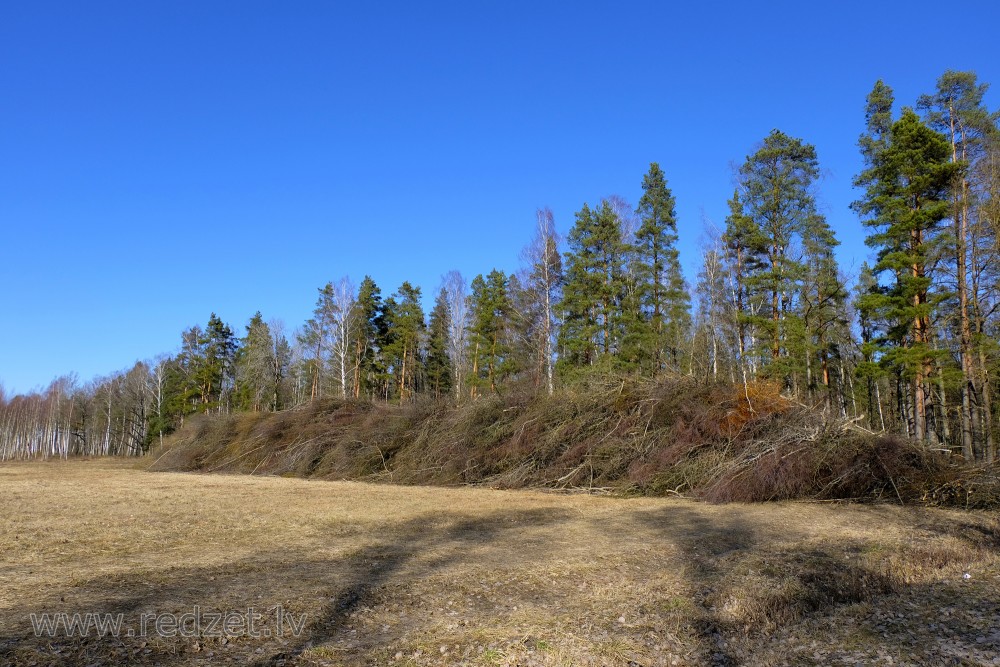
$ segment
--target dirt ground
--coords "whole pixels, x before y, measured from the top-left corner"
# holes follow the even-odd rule
[[[410,487],[278,478],[144,472],[128,462],[93,460],[0,465],[0,664],[7,665],[731,665],[1000,665],[1000,518],[997,513],[891,507],[800,503],[716,506],[679,499],[630,499],[487,489]],[[69,636],[64,625],[37,637],[31,620],[43,614],[122,614],[118,631]],[[254,636],[239,621],[259,613]],[[219,617],[230,620],[229,630],[209,626]]]

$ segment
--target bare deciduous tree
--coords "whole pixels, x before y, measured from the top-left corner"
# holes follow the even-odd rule
[[[467,301],[468,295],[468,285],[462,274],[455,269],[446,273],[442,280],[442,287],[445,291],[450,315],[448,334],[448,355],[452,363],[453,381],[452,385],[455,392],[456,398],[461,397],[464,384],[467,363],[468,315]]]

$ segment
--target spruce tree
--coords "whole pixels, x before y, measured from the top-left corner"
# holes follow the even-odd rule
[[[762,306],[757,294],[751,292],[751,280],[764,266],[766,239],[757,223],[744,212],[738,189],[729,202],[730,213],[726,220],[726,229],[722,238],[730,272],[732,303],[735,314],[736,334],[736,352],[741,374],[755,374],[756,363],[751,352],[757,337],[753,325]]]
[[[881,388],[882,381],[887,377],[887,370],[878,361],[879,340],[883,338],[880,328],[880,322],[873,318],[874,310],[865,303],[869,296],[878,293],[881,289],[870,266],[865,261],[860,270],[854,293],[854,307],[857,312],[861,339],[861,362],[856,365],[856,375],[865,381],[868,422],[871,428],[886,429],[886,421],[882,403]]]
[[[561,306],[564,318],[559,337],[560,365],[565,368],[593,365],[602,357],[609,360],[612,355],[620,352],[625,332],[626,318],[623,308],[623,302],[627,289],[624,262],[627,249],[623,242],[620,221],[607,201],[603,201],[599,209],[593,210],[586,204],[576,215],[576,221],[568,237],[569,250],[565,259],[565,281]]]
[[[855,290],[855,305],[860,323],[862,339],[862,361],[858,366],[858,375],[866,380],[870,422],[874,426],[875,412],[878,411],[878,424],[884,429],[886,425],[885,411],[883,407],[880,387],[882,380],[888,380],[889,368],[880,362],[881,341],[885,341],[885,323],[880,320],[875,309],[867,305],[871,295],[877,295],[885,291],[867,262],[862,267]],[[854,187],[866,189],[875,185],[878,179],[878,169],[884,160],[884,154],[889,143],[893,119],[894,94],[892,89],[879,79],[866,98],[865,115],[865,132],[860,135],[858,143],[865,167],[853,180]],[[860,200],[852,203],[851,208],[861,217],[865,217],[865,202]]]
[[[165,390],[168,396],[166,403],[169,413],[176,417],[178,426],[182,426],[187,415],[198,411],[201,404],[201,390],[197,375],[203,363],[203,342],[204,335],[200,325],[195,325],[181,332],[181,349],[168,368]]]
[[[822,386],[824,406],[828,412],[832,410],[834,403],[835,384],[832,374],[832,363],[843,364],[844,360],[843,350],[844,344],[850,341],[849,322],[846,310],[847,293],[840,276],[833,249],[840,244],[825,218],[818,214],[807,219],[802,229],[802,243],[805,269],[801,292],[801,316],[804,338],[804,350],[806,362],[806,382],[808,393],[813,394],[817,386]],[[840,396],[844,395],[845,388],[840,386]],[[844,401],[839,401],[842,410]]]
[[[305,324],[299,336],[299,342],[305,353],[303,360],[310,386],[310,399],[320,398],[326,391],[327,372],[333,348],[338,308],[336,303],[333,283],[329,282],[323,288],[319,288],[319,293],[312,317]]]
[[[448,337],[451,318],[447,291],[442,288],[437,297],[429,319],[426,364],[426,389],[432,393],[435,399],[446,397],[451,390],[452,374],[451,362],[448,353]]]
[[[682,344],[688,337],[690,328],[690,298],[683,279],[676,244],[678,240],[674,198],[666,183],[666,179],[658,163],[651,163],[649,171],[643,178],[642,188],[644,192],[637,209],[641,224],[635,234],[635,278],[641,316],[639,320],[639,344],[651,357],[653,373],[669,366],[676,370],[680,367],[680,352]]]
[[[283,328],[280,321],[272,321],[269,326],[272,340],[273,350],[270,356],[273,364],[270,377],[272,392],[270,403],[272,410],[280,410],[293,405],[293,394],[289,382],[289,374],[292,358],[292,348],[283,333]]]
[[[421,293],[420,289],[405,281],[393,296],[386,302],[384,311],[386,319],[387,332],[386,341],[383,347],[383,354],[393,381],[391,391],[395,393],[401,403],[412,400],[424,377],[422,341],[426,330],[426,325],[420,299]]]
[[[499,385],[513,370],[509,329],[509,323],[512,315],[507,276],[495,268],[488,276],[477,275],[472,282],[469,300],[470,323],[469,328],[469,355],[472,365],[471,373],[468,379],[472,398],[486,391],[497,393]]]
[[[273,408],[275,358],[275,344],[269,327],[258,310],[246,327],[246,335],[241,341],[236,359],[237,394],[235,398],[237,409],[257,412]]]
[[[212,312],[206,327],[197,343],[200,349],[198,355],[194,361],[193,375],[200,395],[199,411],[207,412],[214,409],[220,412],[228,412],[230,395],[233,384],[233,370],[237,346],[237,342],[231,328]]]
[[[359,398],[362,394],[372,398],[382,393],[385,370],[380,347],[386,337],[386,325],[380,288],[370,276],[365,276],[359,287],[357,298],[354,305],[355,313],[350,320],[355,330],[351,337],[354,344],[354,358],[352,367],[354,374],[353,385],[355,398]]]

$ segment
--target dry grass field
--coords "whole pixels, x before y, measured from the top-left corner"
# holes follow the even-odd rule
[[[426,488],[264,477],[144,472],[124,462],[81,461],[0,465],[0,664],[20,665],[689,665],[1000,665],[1000,524],[997,513],[818,503],[712,505],[677,499],[630,499],[474,488]],[[200,628],[201,636],[159,636],[138,631],[142,615],[242,613],[250,606],[268,620],[278,610],[304,625],[257,637]],[[120,636],[34,636],[31,613],[122,613]]]

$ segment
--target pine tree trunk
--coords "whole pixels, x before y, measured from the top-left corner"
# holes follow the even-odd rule
[[[912,385],[904,389],[904,383],[901,375],[897,370],[896,379],[896,394],[898,411],[900,418],[906,429],[907,436],[913,438],[916,432],[914,420],[914,414],[912,408],[913,404]]]
[[[915,439],[921,441],[925,440],[927,436],[926,431],[926,405],[924,389],[924,377],[923,370],[921,365],[912,383],[913,429],[913,434]]]
[[[806,396],[811,404],[813,398],[812,381],[812,372],[811,355],[807,350],[805,354],[806,385]]]
[[[974,381],[974,371],[972,363],[972,335],[969,313],[969,300],[967,254],[969,234],[968,219],[968,181],[963,175],[953,197],[953,220],[955,243],[956,275],[956,295],[958,299],[959,321],[959,356],[962,375],[960,420],[961,432],[961,445],[964,457],[971,462],[975,457],[973,419],[971,401],[971,394],[975,392]],[[954,106],[949,105],[948,113],[952,156],[952,163],[959,163],[958,145]],[[963,140],[962,161],[966,158]]]
[[[842,416],[846,418],[847,414],[847,401],[845,393],[845,377],[849,384],[852,404],[853,415],[856,419],[858,416],[858,410],[852,374],[846,373],[845,365],[841,357],[840,369],[841,381],[841,394]]]
[[[407,343],[404,341],[402,357],[402,363],[400,375],[400,402],[401,404],[405,402],[406,372],[407,374]]]
[[[479,350],[480,344],[477,339],[473,360],[472,375],[472,381],[470,389],[470,398],[474,400],[477,396],[477,387],[476,382],[478,379],[478,370]]]
[[[951,441],[950,419],[948,413],[948,407],[946,391],[942,375],[938,368],[937,378],[938,392],[939,397],[938,406],[938,410],[939,418],[941,423],[942,439],[947,446]]]
[[[948,412],[948,406],[946,390],[944,382],[942,369],[938,361],[936,370],[938,393],[939,397],[938,406],[938,413],[941,426],[941,433],[943,442],[948,446],[951,442],[951,437],[950,418]],[[932,338],[934,351],[938,351],[938,344],[937,335]]]
[[[494,371],[496,360],[497,334],[495,332],[494,334],[491,346],[490,358],[490,362],[488,366],[488,377],[491,393],[496,393],[496,388],[495,384]]]
[[[832,413],[832,402],[830,377],[827,353],[824,349],[821,353],[821,366],[822,380],[824,387],[825,412],[828,414]]]
[[[987,360],[982,346],[979,346],[980,378],[982,389],[982,405],[984,442],[984,446],[987,462],[994,463],[1000,458],[1000,452],[997,448],[994,435],[992,404],[992,392],[988,374]]]
[[[772,337],[772,347],[771,351],[773,360],[778,360],[780,353],[780,329],[779,325],[780,317],[779,307],[778,290],[772,290],[772,319],[774,330]]]

